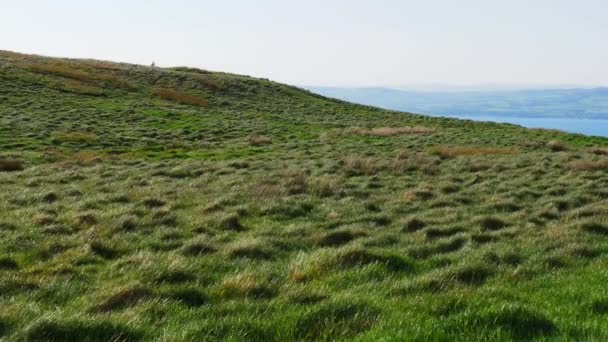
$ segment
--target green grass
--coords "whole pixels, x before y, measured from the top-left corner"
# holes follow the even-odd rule
[[[56,59],[0,52],[0,213],[0,339],[12,340],[322,340],[345,339],[370,340],[520,340],[524,339],[601,340],[608,339],[608,189],[608,140],[501,124],[464,121],[393,112],[327,99],[296,88],[249,77],[184,68],[163,69],[85,60]],[[154,95],[155,89],[171,89],[171,98]],[[77,80],[86,91],[73,89]]]

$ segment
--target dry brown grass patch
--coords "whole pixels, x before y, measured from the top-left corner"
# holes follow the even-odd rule
[[[579,171],[587,171],[604,170],[608,170],[608,160],[595,161],[585,160],[579,160],[577,161],[571,162],[569,165],[571,169]]]
[[[370,128],[354,127],[347,128],[342,131],[342,135],[358,135],[367,136],[388,137],[402,135],[412,135],[410,134],[421,135],[432,134],[437,132],[437,129],[428,127],[420,126],[408,126],[404,127],[379,127],[368,129]]]
[[[170,100],[181,104],[203,106],[208,106],[208,101],[201,97],[189,95],[181,92],[174,89],[164,88],[157,88],[152,91],[154,95],[166,100]]]
[[[373,175],[378,173],[385,165],[377,158],[369,157],[349,156],[342,159],[343,166],[345,171],[348,175]]]
[[[589,153],[595,154],[598,155],[608,155],[608,147],[599,147],[595,146],[588,149]]]
[[[78,80],[84,82],[90,82],[93,77],[88,73],[84,71],[73,68],[68,65],[64,63],[57,63],[46,64],[42,64],[32,63],[24,65],[25,68],[35,73],[53,75]]]
[[[450,158],[460,156],[485,155],[500,155],[513,154],[517,153],[517,150],[510,148],[500,148],[480,147],[476,147],[458,146],[454,147],[446,146],[435,146],[430,149],[430,152],[436,155],[446,158]]]
[[[432,158],[423,154],[419,153],[415,153],[401,152],[392,162],[392,169],[395,174],[399,174],[403,173],[407,171],[420,171],[427,174],[435,174],[439,172],[439,167],[436,158]]]
[[[248,141],[249,145],[254,146],[258,146],[267,145],[272,143],[272,137],[266,136],[261,136],[257,135],[259,136],[252,136],[248,138]]]
[[[270,199],[282,197],[286,195],[286,191],[285,191],[284,187],[279,184],[265,183],[261,183],[252,188],[252,197],[259,199]]]

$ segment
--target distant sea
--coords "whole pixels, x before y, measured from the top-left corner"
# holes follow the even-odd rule
[[[548,117],[538,118],[534,118],[522,116],[483,116],[473,115],[469,116],[463,115],[429,115],[431,116],[448,117],[473,120],[476,121],[485,121],[503,123],[509,123],[518,125],[529,128],[537,128],[556,129],[564,132],[585,134],[591,136],[597,136],[608,137],[608,119],[589,119],[567,118],[554,118]]]
[[[569,89],[549,89],[498,91],[459,91],[453,92],[413,91],[385,88],[350,88],[328,87],[307,87],[312,91],[327,96],[352,102],[407,112],[446,117],[514,124],[530,128],[544,128],[595,136],[608,137],[608,87]]]

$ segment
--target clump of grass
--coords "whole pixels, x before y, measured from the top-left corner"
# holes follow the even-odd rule
[[[606,225],[595,222],[587,222],[589,223],[584,223],[582,226],[582,230],[589,233],[600,235],[608,235],[608,226]]]
[[[439,173],[439,168],[438,164],[436,160],[420,153],[401,152],[393,159],[392,163],[392,167],[393,173],[397,174],[401,174],[407,171],[420,171],[424,173],[430,175]]]
[[[501,219],[496,217],[485,217],[480,220],[479,223],[482,229],[491,231],[503,229],[509,225],[508,223]]]
[[[200,290],[196,288],[187,287],[183,288],[181,287],[179,288],[172,288],[163,292],[162,296],[169,299],[177,301],[180,303],[189,307],[199,307],[209,303],[210,301],[209,297],[205,293]]]
[[[139,285],[135,285],[131,286],[127,286],[118,290],[112,295],[101,303],[95,306],[92,310],[94,312],[98,312],[102,313],[125,309],[126,308],[137,305],[141,301],[151,296],[151,291],[146,288]]]
[[[411,270],[413,266],[410,261],[398,255],[375,253],[362,248],[354,248],[341,251],[336,255],[335,262],[338,267],[346,268],[355,267],[359,267],[372,264],[379,264],[391,271],[404,271]]]
[[[285,196],[286,192],[284,188],[281,184],[272,183],[268,182],[264,182],[254,186],[251,191],[252,195],[259,199],[268,199],[279,198]]]
[[[0,172],[7,172],[20,171],[24,169],[24,166],[23,161],[19,160],[9,159],[0,159]]]
[[[231,214],[222,218],[219,223],[219,227],[224,230],[237,231],[241,231],[245,229],[245,227],[241,224],[239,216],[236,214]]]
[[[369,157],[352,156],[348,156],[341,160],[344,170],[348,176],[365,175],[375,175],[384,167],[383,162],[375,158]]]
[[[607,170],[608,168],[608,160],[593,161],[587,160],[578,160],[570,163],[569,166],[571,169],[579,171],[588,171],[603,170]]]
[[[568,149],[566,145],[563,143],[559,141],[555,140],[550,140],[552,141],[547,142],[547,147],[552,151],[557,152],[561,151],[565,151]]]
[[[141,225],[139,218],[133,215],[129,215],[121,218],[120,219],[117,226],[119,230],[128,231],[133,231],[140,227]]]
[[[43,213],[35,216],[33,220],[34,224],[38,225],[39,226],[46,226],[54,224],[56,221],[56,217],[52,215]]]
[[[482,264],[476,265],[467,265],[458,270],[454,272],[453,276],[455,280],[461,283],[468,285],[473,285],[477,286],[482,284],[495,273],[494,270],[487,266]]]
[[[60,87],[58,87],[58,90],[75,93],[81,95],[100,96],[105,95],[102,89],[90,84],[86,84],[82,82],[73,80],[67,80],[62,82]]]
[[[109,74],[98,74],[94,77],[105,87],[112,88],[116,88],[128,90],[134,90],[137,88],[125,79]]]
[[[588,149],[589,152],[596,155],[608,155],[608,148],[604,147],[601,147],[595,146]]]
[[[7,222],[0,222],[0,231],[8,232],[17,230],[17,226],[15,224]]]
[[[248,138],[248,141],[249,145],[254,146],[259,146],[268,145],[272,143],[272,138],[273,137],[256,135],[257,136],[252,136]]]
[[[419,219],[415,218],[411,218],[405,222],[403,229],[403,231],[411,233],[421,230],[426,226],[425,222]]]
[[[46,74],[59,76],[80,81],[86,82],[90,82],[92,79],[92,75],[82,70],[76,69],[64,63],[57,63],[41,64],[43,63],[35,64],[33,63],[25,65],[25,68],[33,72],[41,74]]]
[[[163,88],[157,88],[152,91],[154,95],[163,99],[173,101],[181,104],[201,106],[204,107],[208,105],[208,100],[198,96],[189,95],[179,91],[175,89]]]
[[[352,241],[358,238],[366,236],[367,234],[363,232],[355,232],[348,230],[342,231],[336,231],[325,234],[319,238],[317,243],[321,246],[328,247],[334,247],[343,245]]]
[[[72,132],[57,132],[53,134],[53,138],[61,142],[87,143],[97,140],[97,136],[94,132],[78,131]]]
[[[306,173],[302,171],[290,171],[285,176],[284,185],[288,193],[292,195],[297,194],[303,193],[306,191],[307,179]]]
[[[461,233],[465,231],[464,228],[460,227],[453,227],[449,228],[430,228],[425,231],[425,234],[428,239],[432,239],[439,238],[448,237]]]
[[[389,137],[401,135],[424,135],[436,133],[438,129],[429,127],[419,126],[409,126],[405,127],[378,127],[369,129],[367,128],[355,127],[351,127],[343,130],[342,133],[344,135],[355,135],[385,137]]]
[[[91,213],[85,213],[78,215],[75,219],[75,225],[88,227],[94,225],[98,223],[97,219],[95,215]]]
[[[464,146],[435,146],[430,149],[430,153],[438,155],[444,158],[452,158],[460,156],[492,155],[505,155],[517,153],[516,149],[510,148],[494,148],[486,147]]]
[[[380,311],[372,307],[361,304],[342,302],[333,302],[324,304],[316,310],[307,313],[297,320],[295,331],[296,338],[304,340],[315,340],[326,339],[339,340],[351,338],[359,334],[372,328],[373,326],[380,317]]]
[[[460,237],[454,237],[456,238],[442,240],[432,245],[425,245],[418,247],[413,248],[407,253],[411,256],[418,259],[422,259],[437,255],[438,254],[443,254],[455,252],[465,247],[467,243],[467,239]]]
[[[268,286],[262,283],[255,275],[249,273],[245,273],[224,279],[224,280],[219,287],[220,296],[229,298],[238,297],[267,298],[273,297],[275,295],[275,291]]]
[[[111,247],[100,241],[91,241],[93,242],[89,243],[89,248],[92,253],[99,256],[104,259],[113,259],[117,258],[120,254],[119,251]]]
[[[59,195],[58,195],[54,192],[48,192],[44,194],[40,198],[42,202],[49,203],[53,203],[59,200]]]
[[[246,240],[241,240],[234,244],[228,247],[226,253],[230,258],[238,258],[259,259],[266,260],[270,259],[274,257],[273,252],[265,243],[259,240],[255,239],[244,239]]]
[[[194,79],[200,84],[211,89],[222,90],[226,88],[226,84],[222,80],[210,77],[207,73],[204,75],[200,74],[194,76]]]
[[[17,270],[19,269],[19,265],[13,258],[4,256],[0,258],[0,270]]]
[[[102,161],[104,157],[103,155],[97,152],[91,151],[79,151],[66,157],[65,163],[73,163],[79,166],[92,166]]]
[[[180,284],[190,282],[195,280],[197,278],[189,271],[178,269],[172,269],[168,270],[164,269],[153,277],[154,284],[162,284],[166,283],[171,284]]]
[[[591,311],[596,314],[600,315],[604,315],[608,314],[608,299],[599,299],[592,302],[591,307]]]
[[[208,254],[212,253],[216,251],[216,249],[207,243],[202,241],[194,241],[186,244],[182,249],[182,254],[186,256],[199,256]]]
[[[37,283],[30,281],[13,278],[5,277],[0,277],[0,297],[5,296],[13,296],[22,293],[27,293],[35,291],[40,289],[40,287]]]
[[[24,334],[27,340],[36,341],[93,341],[97,340],[102,341],[139,341],[142,337],[142,333],[139,331],[127,326],[108,321],[104,321],[98,318],[92,319],[71,319],[71,320],[52,318],[43,318],[34,322],[25,329]]]
[[[492,309],[488,312],[467,314],[467,319],[470,325],[485,330],[489,328],[500,329],[510,334],[513,339],[518,340],[530,340],[555,335],[558,331],[557,326],[550,320],[543,315],[525,308],[517,306],[510,305],[499,309]]]
[[[152,198],[147,198],[142,201],[142,204],[147,207],[150,208],[156,208],[164,206],[166,204],[165,201],[164,201],[160,199],[151,197]]]
[[[339,178],[335,176],[327,175],[316,177],[308,182],[309,191],[313,194],[320,197],[327,197],[332,196],[338,192],[339,188]]]

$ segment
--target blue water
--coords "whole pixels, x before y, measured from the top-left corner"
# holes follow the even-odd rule
[[[608,137],[608,119],[587,119],[565,118],[539,118],[508,116],[484,116],[436,115],[479,121],[485,121],[514,124],[530,128],[538,128],[555,129],[572,133],[579,133],[591,136],[597,136]]]

